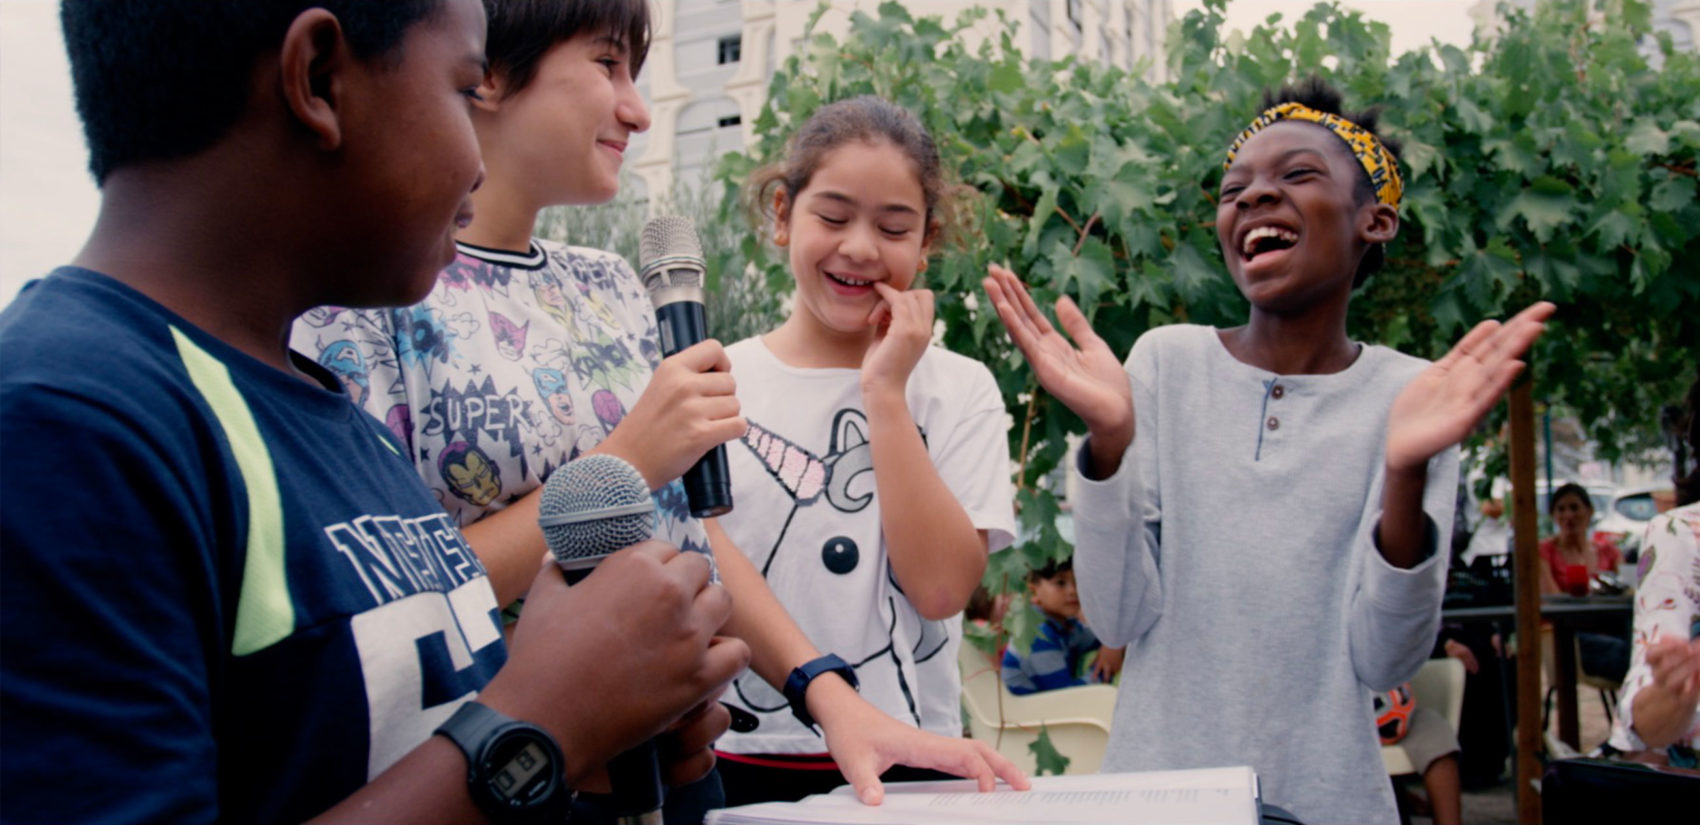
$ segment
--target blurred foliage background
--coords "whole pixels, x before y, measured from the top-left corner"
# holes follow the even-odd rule
[[[723,157],[712,179],[672,195],[671,210],[694,218],[705,233],[717,334],[729,341],[776,326],[793,283],[785,260],[744,208],[742,188],[753,169],[782,157],[788,135],[823,103],[861,94],[879,94],[914,111],[938,141],[948,170],[970,190],[962,243],[937,253],[925,281],[935,291],[944,346],[986,362],[998,377],[1009,409],[1024,540],[1015,551],[996,555],[985,579],[992,591],[1022,591],[1025,570],[1072,551],[1057,529],[1058,497],[1048,481],[1066,454],[1066,434],[1084,430],[1075,415],[1042,394],[1003,333],[978,285],[988,262],[1004,262],[1022,275],[1043,307],[1071,294],[1118,355],[1150,327],[1179,322],[1232,326],[1245,322],[1248,307],[1226,274],[1212,222],[1225,145],[1259,110],[1264,90],[1315,74],[1343,89],[1349,110],[1381,106],[1383,131],[1401,141],[1406,191],[1401,235],[1388,247],[1388,266],[1365,284],[1351,304],[1351,336],[1438,358],[1478,319],[1507,316],[1537,298],[1557,302],[1559,312],[1531,358],[1538,402],[1579,419],[1602,459],[1662,447],[1659,408],[1680,399],[1700,359],[1700,203],[1696,194],[1696,155],[1700,145],[1700,62],[1650,32],[1650,7],[1640,0],[1547,0],[1532,10],[1502,6],[1503,26],[1462,48],[1438,44],[1394,56],[1387,26],[1326,2],[1293,21],[1276,15],[1244,35],[1224,32],[1225,0],[1210,0],[1169,27],[1165,82],[1098,64],[1025,59],[1008,20],[991,41],[964,36],[987,13],[971,10],[955,21],[913,17],[897,2],[855,16],[844,39],[817,32],[774,74],[752,146]],[[546,215],[547,234],[606,239],[633,258],[642,214],[620,215],[616,205]],[[1014,610],[1008,630],[1018,641],[1032,638],[1032,610]],[[1496,432],[1505,410],[1501,404],[1481,431]]]

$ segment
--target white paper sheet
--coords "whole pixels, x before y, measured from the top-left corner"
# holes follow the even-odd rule
[[[887,783],[884,803],[874,807],[862,805],[847,788],[794,803],[768,803],[710,812],[707,825],[905,825],[1000,825],[1004,823],[1072,825],[1122,825],[1132,822],[1142,825],[1258,825],[1256,776],[1249,767],[1194,770],[1034,778],[1032,791],[1015,791],[1003,786],[987,794],[978,793],[972,781]]]

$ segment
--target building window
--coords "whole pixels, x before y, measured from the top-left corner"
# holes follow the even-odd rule
[[[741,35],[735,35],[722,38],[718,42],[718,64],[724,65],[739,62],[741,58]]]
[[[723,128],[741,125],[741,116],[736,114],[730,116],[722,117],[717,120],[717,126]]]

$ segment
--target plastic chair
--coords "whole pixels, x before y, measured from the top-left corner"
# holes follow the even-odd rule
[[[1576,685],[1578,689],[1586,687],[1597,690],[1604,707],[1608,728],[1615,724],[1614,712],[1618,704],[1619,683],[1608,678],[1590,674],[1582,669],[1579,638],[1573,643],[1577,645],[1574,658],[1576,662]],[[1548,728],[1557,690],[1557,657],[1555,653],[1555,634],[1551,627],[1543,627],[1541,637],[1543,665],[1548,686],[1543,703],[1542,731]]]
[[[1411,682],[1412,693],[1417,707],[1434,710],[1444,717],[1455,734],[1460,729],[1465,677],[1464,663],[1450,657],[1427,660]],[[1381,753],[1385,768],[1390,776],[1414,774],[1418,772],[1401,744],[1383,745]]]
[[[1091,774],[1099,771],[1107,744],[1117,689],[1109,685],[1089,685],[1041,692],[1019,696],[1009,692],[999,681],[999,666],[971,643],[964,641],[958,654],[963,686],[962,702],[968,718],[969,737],[987,742],[1030,775],[1036,771],[1036,760],[1029,748],[1043,726],[1056,749],[1070,760],[1064,774]]]

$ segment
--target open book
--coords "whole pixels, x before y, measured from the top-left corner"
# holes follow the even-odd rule
[[[1003,787],[982,795],[970,780],[886,784],[885,802],[873,808],[859,803],[848,786],[794,803],[765,803],[709,812],[706,825],[920,825],[983,825],[990,823],[1066,825],[1126,825],[1259,825],[1258,785],[1255,774],[1249,766],[1207,769],[1113,774],[1034,777],[1031,791],[1016,791]]]

